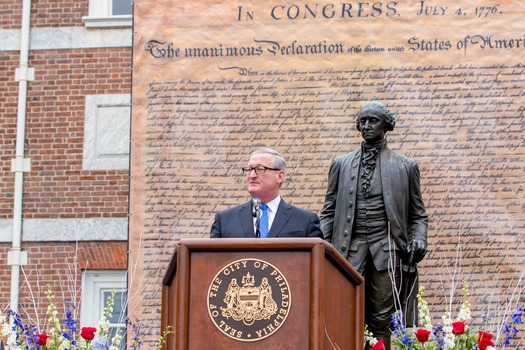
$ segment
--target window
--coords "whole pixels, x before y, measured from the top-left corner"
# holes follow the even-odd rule
[[[88,16],[82,18],[83,21],[86,27],[91,28],[118,27],[131,27],[132,23],[132,8],[133,10],[132,0],[89,0],[89,12]]]
[[[114,16],[119,15],[132,15],[132,4],[131,0],[112,0],[112,13],[110,13]]]
[[[125,323],[127,311],[126,305],[127,299],[127,290],[126,271],[83,271],[82,286],[81,317],[81,327],[98,327],[98,324],[104,314],[104,309],[113,292],[115,291],[113,311],[109,318],[109,339],[112,339],[119,329],[122,339],[118,349],[126,349],[126,325]]]

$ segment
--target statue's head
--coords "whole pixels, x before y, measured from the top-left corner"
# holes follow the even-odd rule
[[[357,115],[356,120],[356,127],[358,131],[362,132],[361,128],[360,119],[361,116],[367,114],[371,114],[384,119],[383,128],[385,133],[394,130],[395,125],[396,121],[395,117],[388,109],[385,105],[381,103],[376,101],[372,101],[365,104],[361,107]]]

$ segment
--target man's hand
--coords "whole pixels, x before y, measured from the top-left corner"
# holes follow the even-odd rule
[[[415,265],[417,263],[422,260],[425,255],[427,251],[427,246],[426,242],[422,241],[423,240],[413,239],[406,247],[407,254],[409,258],[408,260],[409,266]]]

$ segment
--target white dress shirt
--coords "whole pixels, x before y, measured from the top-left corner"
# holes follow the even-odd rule
[[[268,213],[268,233],[271,229],[271,227],[275,218],[276,213],[278,209],[281,199],[280,195],[274,199],[267,203],[266,203],[268,207],[267,211]],[[256,219],[255,217],[253,221],[254,223],[254,232],[256,232]]]

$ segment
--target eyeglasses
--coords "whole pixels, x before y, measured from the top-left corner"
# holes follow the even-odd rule
[[[250,173],[255,170],[255,174],[258,175],[264,174],[267,171],[265,170],[270,170],[277,171],[282,169],[271,168],[263,166],[260,166],[256,167],[244,167],[242,168],[242,172],[246,175],[252,174]]]

